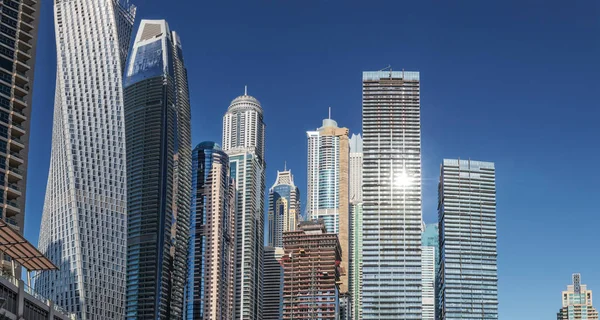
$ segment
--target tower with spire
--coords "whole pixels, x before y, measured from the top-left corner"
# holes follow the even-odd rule
[[[222,149],[229,156],[231,176],[234,180],[236,185],[235,214],[236,219],[235,234],[236,242],[235,265],[236,269],[234,298],[235,304],[234,319],[247,320],[259,320],[263,318],[262,309],[263,290],[262,283],[263,276],[264,234],[264,209],[265,169],[266,165],[264,156],[265,144],[265,125],[263,121],[263,110],[258,100],[249,95],[245,86],[243,95],[236,98],[232,101],[224,116],[223,121]]]
[[[277,171],[277,177],[275,182],[269,190],[269,204],[268,221],[269,225],[268,236],[268,245],[275,247],[283,247],[283,232],[294,231],[299,219],[299,215],[301,211],[300,200],[300,195],[299,188],[295,186],[291,170],[287,170],[287,164],[284,163],[284,171]]]

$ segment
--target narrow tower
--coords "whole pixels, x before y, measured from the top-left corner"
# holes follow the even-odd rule
[[[170,31],[166,20],[142,20],[137,33],[125,77],[125,120],[127,155],[128,208],[127,266],[127,319],[152,318],[180,318],[183,313],[183,291],[186,275],[186,261],[189,230],[189,210],[191,198],[191,181],[190,113],[187,81],[179,39],[175,33]]]
[[[262,310],[263,288],[264,216],[265,166],[264,152],[265,144],[264,136],[265,130],[263,119],[263,110],[258,100],[248,95],[246,89],[245,94],[234,99],[231,103],[223,119],[223,149],[229,156],[231,175],[235,182],[236,188],[236,256],[235,299],[235,319],[244,320],[259,320],[263,318]]]
[[[81,320],[122,319],[125,315],[127,220],[126,155],[122,80],[136,8],[114,0],[60,0],[54,2],[57,61],[56,86],[50,166],[39,239],[40,251],[57,264],[60,270],[40,274],[36,282],[36,291],[77,315]]]
[[[269,205],[268,220],[269,224],[268,241],[268,246],[283,247],[283,232],[294,231],[299,219],[299,213],[301,212],[300,203],[300,193],[298,187],[295,186],[291,170],[277,171],[277,177],[275,182],[269,191]]]

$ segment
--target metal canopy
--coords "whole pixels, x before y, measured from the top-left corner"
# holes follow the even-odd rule
[[[9,256],[18,263],[24,267],[29,271],[54,270],[58,270],[58,267],[51,261],[47,258],[20,234],[2,219],[0,219],[0,251]]]

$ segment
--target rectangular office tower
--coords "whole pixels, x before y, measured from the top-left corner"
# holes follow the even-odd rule
[[[25,203],[25,190],[27,174],[27,163],[29,144],[29,136],[34,72],[40,1],[28,0],[26,1],[5,1],[1,4],[0,37],[2,41],[0,45],[0,206],[1,210],[0,217],[22,234],[24,225]],[[0,256],[1,262],[0,269],[7,274],[11,274],[12,264]],[[20,278],[18,268],[15,275]]]
[[[284,275],[284,271],[281,259],[284,254],[284,249],[281,247],[266,246],[264,254],[264,293],[263,320],[278,320],[282,319],[283,313],[283,297]]]
[[[438,283],[438,319],[447,320],[475,318],[485,320],[498,318],[497,275],[496,191],[494,163],[469,160],[444,159],[441,168],[438,210],[440,245],[440,267]]]
[[[185,311],[184,320],[229,320],[233,318],[234,295],[235,235],[235,188],[234,183],[230,176],[229,159],[226,153],[222,151],[219,145],[213,142],[202,142],[193,150],[192,165],[192,198],[187,280],[185,298]]]
[[[223,149],[229,156],[231,175],[236,185],[236,206],[235,210],[236,224],[235,228],[236,232],[236,262],[234,319],[241,320],[263,320],[263,265],[264,243],[264,219],[265,161],[264,157],[265,143],[264,137],[265,127],[263,120],[263,110],[258,100],[248,95],[246,90],[244,95],[238,97],[233,100],[223,118]]]
[[[40,251],[57,264],[61,270],[41,273],[34,282],[37,292],[77,315],[80,320],[123,319],[126,287],[127,203],[125,129],[122,78],[127,56],[136,8],[123,1],[107,0],[72,0],[68,1],[54,1],[54,10],[57,58],[56,86],[54,108],[51,157],[39,238]]]
[[[282,320],[310,320],[314,319],[327,320],[338,320],[340,311],[339,292],[341,248],[336,233],[327,233],[322,219],[317,222],[311,221],[304,221],[299,224],[298,229],[284,233],[283,237],[285,254],[282,259],[284,270],[284,310]]]
[[[142,20],[134,43],[125,76],[124,108],[127,155],[127,221],[127,274],[126,319],[155,318],[181,318],[183,314],[183,300],[187,261],[191,196],[191,162],[190,109],[187,80],[179,38],[175,32],[171,32],[165,20]]]
[[[393,320],[414,319],[421,319],[421,225],[422,221],[421,198],[420,86],[419,72],[387,71],[363,72],[363,262],[363,319]]]

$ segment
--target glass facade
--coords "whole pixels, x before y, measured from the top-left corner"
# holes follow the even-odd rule
[[[230,176],[229,158],[215,142],[203,142],[193,150],[192,165],[192,200],[190,226],[189,252],[187,261],[188,269],[185,298],[185,320],[201,319],[229,320],[233,318],[233,308],[235,232],[234,200],[235,190],[234,183]]]
[[[283,313],[283,298],[284,276],[284,271],[281,260],[285,250],[281,247],[266,246],[265,248],[264,260],[264,303],[263,320],[278,320],[282,319]]]
[[[440,270],[438,276],[438,311],[439,319],[450,320],[470,318],[485,319],[498,319],[497,265],[496,202],[495,169],[494,163],[469,160],[444,159],[441,169],[438,210],[440,246]]]
[[[418,72],[391,71],[363,72],[363,280],[363,294],[362,298],[363,312],[363,319],[391,320],[422,319],[421,276],[421,230],[422,226],[421,195],[421,143],[420,120],[420,84]]]
[[[436,277],[439,267],[439,259],[438,228],[437,224],[424,224],[424,228],[422,236],[422,282],[423,320],[431,320],[438,319],[435,317],[436,303],[435,305]]]
[[[169,30],[165,20],[142,20],[134,44],[125,78],[125,120],[127,155],[128,216],[127,259],[127,294],[126,319],[182,317],[183,313],[183,291],[186,275],[185,271],[189,230],[189,218],[191,191],[191,180],[190,110],[187,89],[187,77],[181,59],[179,38]]]
[[[25,191],[27,175],[27,163],[29,144],[29,134],[35,61],[40,1],[7,1],[0,2],[0,176],[0,217],[22,234],[24,225],[25,203]],[[12,275],[12,264],[0,253],[0,271]],[[18,278],[20,273],[18,269],[15,271]]]
[[[127,215],[126,164],[122,77],[125,65],[135,13],[135,6],[125,6],[125,2],[109,0],[54,1],[54,10],[57,58],[56,85],[50,165],[39,238],[39,250],[52,261],[56,262],[60,270],[40,273],[35,282],[36,291],[83,320],[124,319],[126,271]]]
[[[300,201],[300,194],[299,190],[295,185],[293,181],[293,176],[290,170],[278,171],[276,182],[269,190],[269,204],[268,221],[269,225],[268,234],[268,246],[283,247],[283,232],[294,230],[299,220],[299,213],[301,212]]]
[[[235,213],[236,219],[236,252],[235,298],[234,319],[247,320],[258,320],[263,318],[263,271],[264,239],[264,199],[265,181],[264,134],[265,126],[263,120],[262,108],[257,99],[245,93],[232,101],[223,119],[223,150],[229,155],[231,176],[234,180],[236,185]]]
[[[350,278],[349,282],[351,295],[351,308],[352,306],[351,316],[353,320],[362,320],[362,263],[363,255],[362,251],[363,227],[363,214],[362,203],[351,203],[351,225],[350,248]]]

